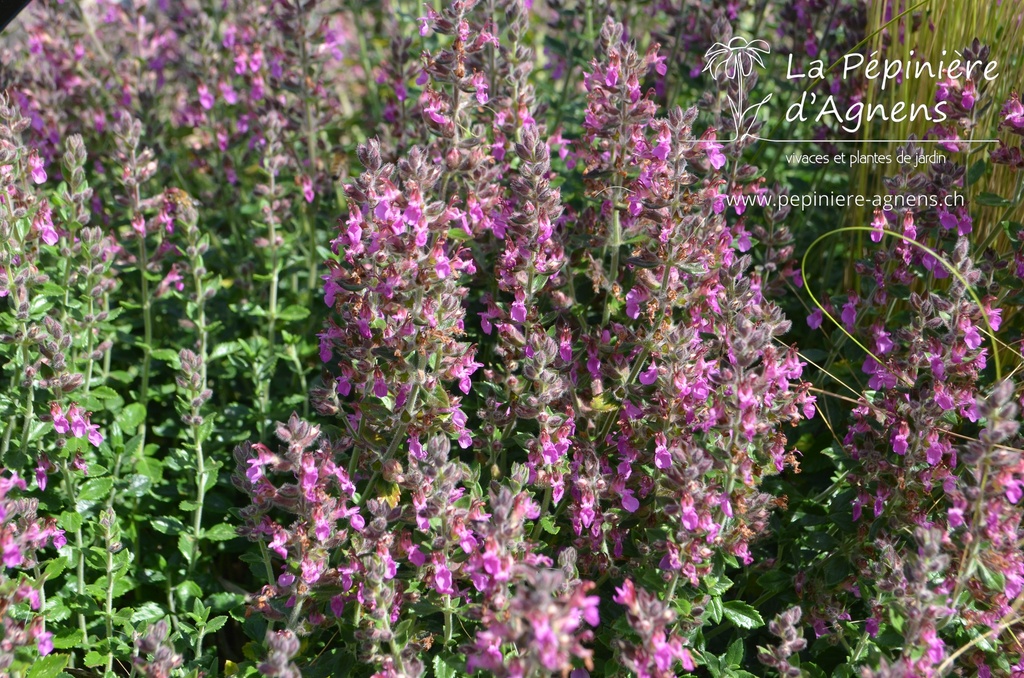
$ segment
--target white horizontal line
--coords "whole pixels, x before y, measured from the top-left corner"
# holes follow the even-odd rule
[[[941,143],[952,143],[956,144],[967,143],[996,143],[1000,141],[999,139],[967,140],[923,140],[918,139],[912,140],[907,139],[903,140],[839,140],[791,139],[775,139],[755,137],[755,139],[772,143],[882,143],[913,143],[918,144]]]

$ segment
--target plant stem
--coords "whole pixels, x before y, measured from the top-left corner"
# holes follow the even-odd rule
[[[77,593],[84,598],[86,594],[85,571],[85,545],[81,525],[74,530],[75,542],[77,550],[76,577]],[[74,484],[74,480],[66,462],[59,462],[62,473],[62,481],[73,512],[77,512],[77,495]],[[78,612],[78,626],[82,634],[82,649],[88,653],[90,646],[86,618],[84,612]]]
[[[145,235],[139,235],[139,262],[141,277],[141,286],[144,333],[144,353],[141,374],[141,387],[139,395],[139,402],[145,410],[148,402],[150,371],[151,367],[153,333],[152,328],[151,299],[148,282],[146,275],[148,264],[148,256]],[[138,432],[143,436],[142,442],[144,447],[147,423],[145,416],[139,426]],[[139,198],[139,193],[137,185],[135,191],[136,205]]]
[[[271,214],[268,219],[271,272],[266,336],[268,344],[267,357],[267,373],[262,376],[263,382],[259,398],[260,421],[259,425],[261,438],[265,437],[269,410],[270,388],[274,369],[270,369],[274,362],[273,358],[276,345],[276,328],[279,280],[280,276],[280,260],[277,242],[277,231],[276,216]],[[269,195],[272,199],[276,192],[276,175],[273,169],[270,173]]]
[[[113,545],[110,538],[109,528],[106,537],[106,575],[105,608],[104,606],[107,645],[107,650],[106,673],[112,672],[114,658],[113,651],[113,625],[112,620],[113,616],[114,566],[112,547]]]

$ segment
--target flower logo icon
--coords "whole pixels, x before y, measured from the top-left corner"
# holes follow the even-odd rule
[[[770,93],[758,103],[748,104],[748,90],[753,84],[744,82],[753,75],[755,64],[764,69],[763,55],[770,54],[770,46],[763,40],[748,40],[738,36],[732,38],[727,45],[716,41],[704,54],[705,63],[704,72],[709,72],[715,80],[730,80],[736,82],[735,97],[726,95],[737,136],[737,141],[750,137],[756,139],[756,135],[750,133],[761,107],[773,97]]]

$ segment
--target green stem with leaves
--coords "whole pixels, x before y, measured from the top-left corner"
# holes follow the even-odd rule
[[[74,530],[75,544],[77,552],[76,566],[76,583],[77,593],[83,598],[87,595],[86,591],[85,570],[85,542],[80,522]],[[59,465],[62,473],[62,480],[67,498],[70,500],[72,513],[79,515],[77,509],[77,493],[75,487],[75,481],[66,461],[62,461]],[[89,652],[90,644],[86,618],[83,612],[77,614],[79,628],[82,634],[81,646],[84,651]]]

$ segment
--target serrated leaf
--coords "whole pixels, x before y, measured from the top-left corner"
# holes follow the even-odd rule
[[[277,317],[279,319],[287,322],[292,321],[296,321],[304,319],[310,315],[309,309],[303,306],[295,305],[291,305],[279,311]]]
[[[720,623],[723,615],[723,608],[721,599],[713,596],[709,600],[707,610],[709,617],[713,623]]]
[[[237,532],[235,527],[226,523],[221,523],[203,531],[203,538],[212,541],[225,541],[233,539],[237,537]]]
[[[28,678],[56,678],[63,671],[69,660],[68,655],[55,654],[51,654],[34,661],[27,675]]]
[[[758,611],[747,603],[736,600],[723,602],[722,609],[724,617],[740,628],[747,629],[757,628],[765,624]]]
[[[215,360],[227,356],[236,352],[240,349],[239,343],[235,341],[230,341],[221,343],[214,347],[209,357],[209,360]]]
[[[135,468],[138,473],[148,478],[153,484],[157,484],[162,480],[163,462],[160,460],[145,456],[137,458]]]
[[[68,532],[76,532],[82,525],[83,519],[80,513],[74,512],[63,512],[58,519],[58,523],[62,529]]]
[[[970,186],[977,182],[985,174],[987,167],[985,160],[979,160],[973,163],[967,173],[967,185]]]
[[[193,547],[195,543],[195,537],[191,534],[183,531],[178,537],[178,549],[188,563],[191,563],[193,559]]]
[[[118,415],[116,421],[123,431],[127,432],[135,430],[145,420],[146,414],[146,408],[140,403],[132,403],[125,406]],[[140,446],[142,440],[140,436],[139,442]],[[128,445],[125,446],[127,451]]]
[[[100,386],[91,390],[90,394],[97,399],[104,400],[115,399],[120,397],[118,393],[108,386]]]
[[[58,557],[48,562],[45,567],[44,572],[44,576],[47,581],[52,581],[66,569],[68,564],[68,559],[65,557]]]
[[[982,192],[973,200],[976,204],[985,206],[1004,207],[1011,205],[1011,201],[996,194],[989,192]]]
[[[163,534],[168,534],[172,535],[180,533],[184,530],[184,526],[181,521],[176,518],[169,516],[154,516],[150,522],[155,530]]]
[[[107,498],[113,485],[113,479],[109,478],[94,478],[84,483],[77,497],[79,501],[98,501]]]
[[[152,484],[151,480],[148,476],[141,474],[130,474],[126,477],[127,485],[123,491],[125,495],[135,498],[140,498],[148,491]]]
[[[175,370],[180,370],[180,364],[179,353],[172,349],[162,348],[164,349],[156,349],[151,352],[151,356],[156,359],[171,364]]]
[[[744,645],[742,639],[736,639],[729,647],[726,653],[723,657],[723,661],[727,666],[734,667],[740,666],[742,662],[744,653]]]
[[[447,232],[447,236],[448,240],[465,241],[473,239],[473,234],[467,233],[463,228],[450,228]]]
[[[141,604],[135,609],[131,617],[131,621],[137,624],[143,622],[153,622],[157,621],[165,616],[164,610],[156,603],[149,601]]]
[[[434,657],[433,664],[435,678],[455,678],[458,674],[457,670],[444,658],[439,655]]]
[[[53,641],[55,649],[62,649],[77,648],[81,646],[82,642],[82,632],[78,629],[56,632]]]
[[[228,618],[227,616],[223,615],[212,618],[207,624],[205,630],[206,633],[214,633],[224,626]]]

